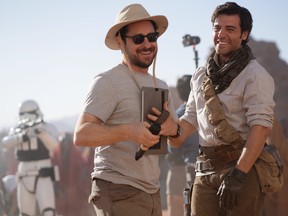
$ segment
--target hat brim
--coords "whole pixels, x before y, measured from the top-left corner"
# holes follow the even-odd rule
[[[140,21],[151,20],[155,22],[158,28],[157,27],[157,32],[159,32],[159,36],[163,34],[167,29],[168,25],[168,21],[166,17],[162,15],[158,15],[156,16],[151,16],[143,18],[136,19],[124,22],[119,23],[111,27],[108,32],[105,38],[105,43],[107,47],[113,50],[118,50],[120,49],[116,41],[116,33],[123,27],[129,24],[134,23]]]

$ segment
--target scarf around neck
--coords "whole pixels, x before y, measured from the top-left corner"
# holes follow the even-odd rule
[[[212,83],[214,86],[216,93],[218,94],[224,91],[229,86],[233,79],[239,75],[241,71],[245,68],[250,61],[251,60],[255,58],[249,46],[247,45],[243,45],[243,46],[230,56],[225,62],[223,66],[218,66],[214,59],[215,54],[215,50],[208,59],[207,66],[206,74],[210,79]]]

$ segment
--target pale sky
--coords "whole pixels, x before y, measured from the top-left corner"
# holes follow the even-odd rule
[[[33,99],[38,102],[43,113],[45,121],[52,121],[79,114],[90,83],[93,77],[99,73],[107,70],[119,63],[121,59],[120,51],[113,51],[107,48],[104,43],[104,38],[108,29],[114,24],[116,15],[125,6],[132,3],[140,3],[148,10],[151,15],[166,15],[169,21],[169,27],[165,34],[159,38],[158,43],[159,49],[156,68],[156,75],[167,82],[171,86],[175,86],[176,80],[184,74],[193,73],[195,69],[194,53],[192,47],[183,47],[182,38],[185,34],[201,37],[201,42],[196,47],[200,59],[198,65],[204,65],[209,49],[212,45],[212,26],[210,20],[211,15],[216,6],[226,1],[202,0],[197,1],[189,0],[166,1],[146,0],[133,1],[127,0],[107,0],[103,1],[89,0],[0,0],[0,97],[1,101],[0,112],[0,129],[15,125],[18,114],[18,104],[27,99]],[[288,17],[286,0],[267,1],[253,0],[239,0],[238,4],[247,8],[252,14],[254,22],[252,33],[253,39],[276,42],[282,59],[288,62],[288,31],[286,23]]]

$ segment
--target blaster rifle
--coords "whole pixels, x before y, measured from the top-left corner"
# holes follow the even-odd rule
[[[18,133],[22,131],[24,131],[29,128],[33,127],[39,124],[44,123],[43,119],[41,118],[40,118],[33,120],[25,119],[21,120],[18,125],[14,128],[13,129],[14,133]]]

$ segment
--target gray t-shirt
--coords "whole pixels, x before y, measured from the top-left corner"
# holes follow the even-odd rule
[[[85,103],[84,112],[91,114],[98,117],[107,125],[114,125],[132,123],[141,121],[141,92],[140,88],[144,86],[150,87],[154,87],[153,78],[150,74],[136,73],[132,74],[128,67],[122,64],[120,64],[110,70],[100,74],[95,77],[92,82]],[[132,141],[118,142],[111,145],[95,147],[94,170],[91,175],[94,177],[106,180],[118,184],[127,184],[140,189],[148,193],[155,193],[159,188],[159,179],[160,171],[158,163],[159,156],[155,155],[145,155],[138,161],[135,160],[135,151],[139,148],[139,144],[134,143]],[[157,87],[168,89],[167,83],[156,78]],[[169,96],[169,108],[174,116],[176,116],[170,93]]]

